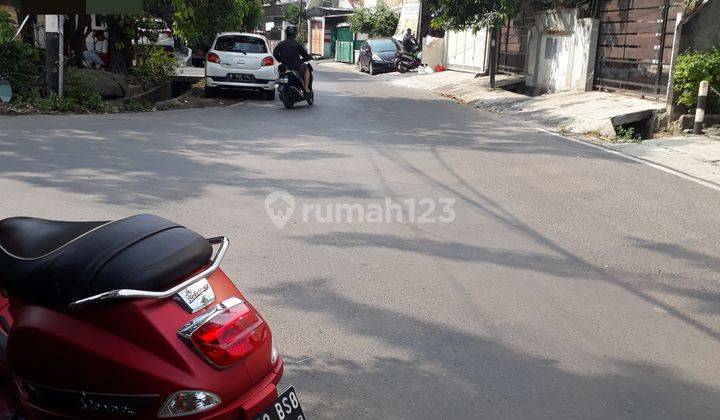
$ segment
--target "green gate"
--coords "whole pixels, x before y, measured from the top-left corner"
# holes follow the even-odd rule
[[[336,40],[341,41],[352,41],[353,39],[353,35],[349,26],[341,26],[336,28]]]
[[[352,64],[354,56],[353,43],[352,41],[341,41],[336,41],[335,55],[336,61],[346,63]]]
[[[338,26],[335,31],[335,55],[336,61],[347,63],[353,63],[354,61],[353,34],[349,26]]]

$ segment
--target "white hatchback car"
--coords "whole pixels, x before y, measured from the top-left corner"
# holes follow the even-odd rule
[[[266,99],[271,100],[275,98],[275,87],[278,76],[278,68],[270,50],[268,40],[263,36],[249,33],[228,32],[217,35],[208,53],[205,65],[205,97],[212,97],[222,88],[253,90],[258,90],[263,92]]]

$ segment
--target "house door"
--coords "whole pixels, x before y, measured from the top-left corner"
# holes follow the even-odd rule
[[[310,46],[311,50],[310,53],[313,54],[323,55],[323,43],[324,39],[323,22],[320,20],[311,20],[311,41]]]

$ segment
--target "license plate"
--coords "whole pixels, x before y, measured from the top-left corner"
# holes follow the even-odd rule
[[[284,77],[286,78],[282,78],[278,79],[278,83],[288,83],[288,78]]]
[[[293,386],[290,386],[287,390],[282,393],[272,405],[266,408],[264,412],[255,417],[254,420],[305,420],[304,414]]]
[[[179,292],[175,297],[175,300],[189,312],[194,313],[208,305],[215,300],[215,294],[207,279],[202,279]]]
[[[235,80],[242,80],[246,81],[253,80],[254,76],[250,74],[232,73],[228,75],[230,79]]]

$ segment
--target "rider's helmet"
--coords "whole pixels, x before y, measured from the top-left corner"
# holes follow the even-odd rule
[[[291,38],[296,38],[297,34],[297,28],[296,26],[290,25],[285,30],[286,37]]]

